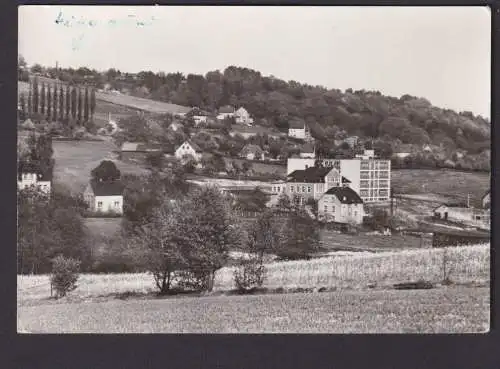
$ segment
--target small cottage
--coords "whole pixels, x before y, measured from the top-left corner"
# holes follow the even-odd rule
[[[235,108],[232,106],[228,105],[228,106],[221,107],[218,112],[217,119],[219,120],[223,120],[227,118],[234,117],[235,115]]]
[[[235,117],[236,123],[241,124],[252,125],[254,121],[251,117],[249,113],[245,108],[241,107],[235,112]]]
[[[192,157],[195,161],[200,161],[203,153],[200,147],[195,143],[189,140],[187,140],[175,150],[175,157],[181,160],[185,159],[187,157]]]
[[[84,191],[84,200],[87,204],[90,211],[95,213],[123,214],[123,193],[124,187],[121,181],[105,181],[91,180]]]
[[[265,158],[264,152],[259,146],[252,144],[248,144],[244,146],[239,155],[242,159],[243,158],[250,160],[264,160]]]

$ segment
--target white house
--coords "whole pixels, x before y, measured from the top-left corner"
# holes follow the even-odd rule
[[[352,148],[354,148],[358,143],[359,137],[357,136],[351,136],[346,138],[345,138],[344,142],[345,142]]]
[[[352,189],[344,186],[345,187],[334,187],[325,192],[318,201],[318,217],[326,221],[331,221],[341,223],[348,223],[361,224],[363,221],[364,211],[363,202],[359,195]]]
[[[207,123],[208,117],[204,115],[195,115],[191,118],[193,118],[195,125],[196,126],[200,124],[201,123]]]
[[[194,158],[196,161],[200,161],[202,156],[202,151],[200,147],[195,143],[190,141],[191,140],[187,140],[175,150],[175,157],[181,160],[185,158],[186,156],[190,156]]]
[[[243,124],[252,125],[254,121],[253,119],[245,108],[241,107],[235,112],[235,117],[236,123],[241,124]]]
[[[356,154],[355,157],[359,159],[368,160],[374,159],[376,158],[374,150],[369,150],[365,149],[363,153],[364,154]]]
[[[46,194],[50,194],[51,190],[51,182],[49,177],[38,172],[34,171],[30,171],[28,172],[20,172],[18,175],[18,189],[20,190],[27,189],[31,187],[36,188]]]
[[[240,153],[239,157],[245,158],[249,160],[263,160],[265,159],[265,155],[263,150],[258,146],[253,144],[248,144],[243,147],[243,148]]]
[[[225,118],[235,117],[235,108],[232,106],[228,106],[230,105],[222,107],[219,110],[217,117],[218,120],[222,120],[227,119]]]
[[[91,180],[84,191],[84,201],[88,204],[90,212],[101,213],[123,214],[123,184],[119,181],[101,181]]]
[[[311,132],[309,126],[303,122],[298,120],[292,120],[289,124],[288,136],[291,137],[304,140],[311,140],[312,136],[311,137]]]
[[[490,213],[488,209],[477,209],[470,207],[463,206],[449,205],[444,204],[439,206],[433,210],[433,216],[438,219],[441,219],[464,224],[468,225],[479,226],[489,225],[490,221]]]
[[[183,126],[180,122],[176,121],[174,121],[168,126],[168,130],[169,129],[175,132],[183,128]]]

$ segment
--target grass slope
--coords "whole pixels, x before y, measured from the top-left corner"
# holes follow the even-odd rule
[[[295,333],[469,333],[486,332],[489,328],[489,289],[459,287],[416,291],[349,291],[312,294],[292,294],[168,299],[164,300],[116,301],[101,303],[47,305],[35,307],[22,307],[18,309],[18,331],[34,333]]]

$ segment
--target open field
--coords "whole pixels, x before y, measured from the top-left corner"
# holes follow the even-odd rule
[[[18,331],[29,333],[318,333],[480,333],[489,331],[490,288],[445,287],[431,290],[397,291],[347,291],[310,294],[302,293],[269,295],[180,298],[157,300],[142,300],[112,301],[100,303],[67,304],[24,307],[18,307]]]
[[[272,164],[264,163],[256,161],[249,161],[244,159],[224,157],[226,164],[234,162],[241,166],[243,162],[249,162],[252,166],[252,168],[255,172],[267,174],[268,173],[272,174],[276,173],[281,176],[286,176],[286,165]]]
[[[490,281],[490,246],[484,245],[438,249],[409,250],[393,252],[367,253],[333,256],[304,261],[277,262],[266,264],[267,272],[263,287],[272,290],[280,288],[287,289],[304,288],[353,289],[382,288],[391,286],[396,283],[413,282],[423,280],[438,284],[447,278],[453,283],[464,284],[474,283],[485,284]],[[146,273],[137,273],[133,274],[82,274],[78,283],[79,287],[68,296],[66,300],[48,300],[50,293],[49,277],[45,275],[33,276],[18,276],[17,290],[19,306],[29,305],[56,304],[74,301],[80,302],[122,293],[149,293],[155,290],[154,282],[152,276]],[[222,292],[234,289],[233,275],[234,267],[227,267],[217,271],[214,290]]]
[[[70,189],[76,192],[83,191],[89,180],[91,170],[99,165],[102,160],[113,160],[122,173],[129,173],[140,174],[147,173],[147,170],[137,165],[126,163],[116,159],[112,152],[116,147],[113,143],[102,141],[97,142],[83,141],[54,141],[53,144],[55,164],[54,173],[55,180],[67,185]]]
[[[355,235],[345,234],[328,230],[321,230],[320,234],[322,246],[328,250],[348,250],[355,249],[377,251],[382,251],[402,249],[416,249],[430,246],[429,239],[424,239],[422,240],[418,237],[410,236],[394,235],[390,236],[361,234]]]
[[[392,183],[397,194],[433,194],[443,196],[451,200],[466,201],[468,192],[471,197],[471,204],[474,201],[479,201],[484,194],[490,187],[490,177],[489,173],[473,172],[464,172],[444,169],[438,170],[417,169],[395,170],[391,171]]]

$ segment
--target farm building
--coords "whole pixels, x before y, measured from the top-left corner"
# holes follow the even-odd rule
[[[361,224],[363,221],[364,212],[363,201],[356,192],[347,186],[335,187],[331,188],[321,196],[318,202],[318,215],[320,219],[340,223],[348,223]]]
[[[101,181],[91,180],[84,192],[84,201],[88,204],[90,212],[101,213],[123,214],[123,195],[124,185],[119,181]]]
[[[479,209],[470,207],[453,205],[448,205],[444,204],[439,206],[433,210],[433,217],[437,219],[441,219],[447,221],[462,223],[469,225],[478,226],[489,226],[490,220],[490,214],[489,210],[483,209]]]
[[[185,159],[185,157],[191,157],[197,161],[200,161],[203,153],[200,147],[195,143],[189,140],[187,140],[181,145],[177,148],[175,152],[175,156],[179,159]]]
[[[245,158],[249,160],[263,160],[265,159],[265,155],[263,150],[258,146],[253,144],[248,144],[244,146],[239,155],[241,158]]]
[[[315,158],[315,146],[310,143],[305,143],[301,148],[300,154],[300,158]]]
[[[162,153],[163,151],[161,144],[150,144],[135,142],[126,142],[123,143],[119,154],[120,160],[144,160],[149,154]]]
[[[35,188],[46,194],[50,194],[51,190],[51,177],[50,173],[45,173],[37,168],[36,164],[30,163],[25,163],[21,162],[18,166],[18,188],[19,190],[31,188]]]
[[[461,246],[475,244],[485,243],[489,243],[491,237],[489,232],[473,231],[466,231],[442,230],[444,231],[435,232],[433,233],[432,244],[433,247]]]
[[[252,125],[254,121],[251,117],[249,113],[245,108],[241,107],[235,112],[234,116],[235,116],[236,123],[241,124],[243,124]]]
[[[346,138],[345,137],[344,142],[345,142],[352,148],[354,148],[358,143],[359,137],[357,136],[351,136]]]
[[[235,108],[232,106],[231,106],[227,105],[229,106],[224,106],[219,109],[217,117],[218,120],[223,120],[227,118],[234,117],[235,115]]]
[[[300,139],[308,141],[312,140],[311,131],[310,127],[304,122],[299,120],[293,120],[289,122],[289,125],[288,136],[294,138]]]

